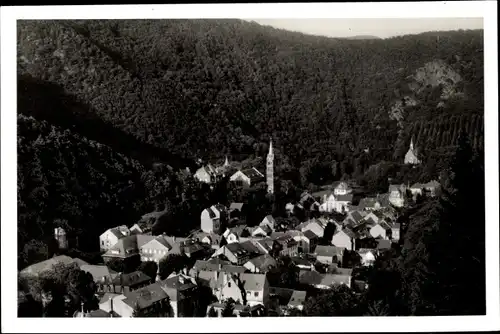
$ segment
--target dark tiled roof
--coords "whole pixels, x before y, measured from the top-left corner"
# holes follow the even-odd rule
[[[353,196],[352,194],[348,194],[344,195],[336,195],[335,197],[336,201],[347,202],[352,202]]]
[[[331,257],[338,255],[341,255],[343,252],[343,248],[336,247],[332,246],[328,246],[318,245],[315,250],[315,254],[318,256],[322,256]]]
[[[263,174],[258,171],[258,170],[254,168],[250,168],[248,169],[242,170],[241,172],[249,178],[252,183],[260,180],[264,178]]]
[[[376,206],[377,200],[376,198],[364,198],[362,199],[361,199],[358,205],[358,208],[362,210],[363,209],[368,208],[372,208]]]
[[[162,288],[160,284],[154,283],[140,289],[127,293],[127,298],[122,301],[134,308],[137,306],[141,309],[147,308],[148,307],[155,303],[168,298],[167,294]]]
[[[113,279],[113,284],[121,286],[132,286],[132,287],[137,285],[142,284],[151,280],[151,278],[142,272],[140,271],[136,271],[131,273],[118,275]]]
[[[391,242],[390,240],[380,239],[378,241],[377,249],[390,249],[391,247]]]
[[[262,272],[267,271],[272,267],[276,266],[276,260],[271,256],[267,254],[265,254],[254,258],[250,260],[251,263]]]
[[[310,240],[317,239],[320,237],[311,231],[313,230],[305,230],[307,231],[303,232],[304,236],[308,238]]]
[[[250,241],[249,240],[241,243],[240,244],[241,248],[245,250],[250,254],[263,254],[263,252],[255,245]]]

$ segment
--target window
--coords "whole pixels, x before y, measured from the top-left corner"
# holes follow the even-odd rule
[[[254,292],[254,296],[257,297],[259,296],[259,292]]]
[[[101,241],[101,245],[104,246],[104,241]]]
[[[228,282],[228,287],[231,288],[231,282]]]

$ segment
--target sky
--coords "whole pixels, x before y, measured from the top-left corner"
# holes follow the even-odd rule
[[[371,35],[383,38],[409,34],[416,34],[429,31],[445,31],[463,29],[483,29],[483,18],[392,18],[388,19],[374,18],[361,19],[359,18],[350,19],[346,18],[328,18],[314,19],[304,18],[302,19],[253,19],[251,20],[263,25],[269,25],[278,28],[310,34],[332,37],[350,37],[358,35]]]

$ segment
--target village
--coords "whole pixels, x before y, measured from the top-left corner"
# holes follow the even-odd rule
[[[103,261],[98,266],[63,254],[23,269],[19,275],[36,277],[57,263],[75,264],[82,270],[91,274],[96,285],[100,308],[93,310],[81,309],[72,317],[134,317],[145,313],[155,316],[194,317],[201,304],[201,295],[208,291],[208,301],[201,312],[210,317],[241,316],[287,316],[301,313],[311,290],[323,290],[342,285],[359,294],[369,287],[359,272],[373,265],[378,257],[398,246],[404,237],[397,213],[417,196],[436,196],[440,187],[439,181],[430,180],[426,183],[406,184],[391,184],[386,193],[354,200],[352,183],[347,181],[337,181],[322,191],[310,193],[304,190],[297,202],[286,204],[287,215],[291,217],[299,210],[315,213],[296,225],[283,225],[269,213],[255,226],[248,226],[238,218],[246,211],[247,203],[231,203],[228,207],[218,202],[200,212],[199,230],[193,232],[187,237],[152,234],[148,217],[130,227],[122,225],[104,231],[98,239]],[[155,278],[137,269],[127,273],[114,271],[108,264],[117,260],[136,264],[150,261],[160,264],[162,260],[171,255],[181,255],[190,261],[175,267],[167,278],[160,277],[159,267]],[[256,168],[238,170],[230,174],[229,181],[244,188],[265,180],[268,193],[274,193],[274,153],[271,141],[266,161],[266,172],[262,173]],[[219,168],[208,164],[198,169],[193,176],[200,182],[211,184],[228,171],[228,158]],[[296,277],[296,287],[276,286],[271,276],[276,276],[277,268],[291,267]],[[420,164],[412,141],[405,159],[405,164]],[[55,238],[63,248],[67,247],[63,228],[56,228]]]

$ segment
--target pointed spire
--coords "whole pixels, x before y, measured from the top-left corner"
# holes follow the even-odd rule
[[[410,146],[410,150],[414,151],[412,150],[414,150],[413,137],[411,139]]]
[[[224,164],[224,167],[228,167],[229,166],[228,157],[226,156]]]
[[[270,155],[274,154],[273,153],[272,138],[270,138],[269,154]]]

